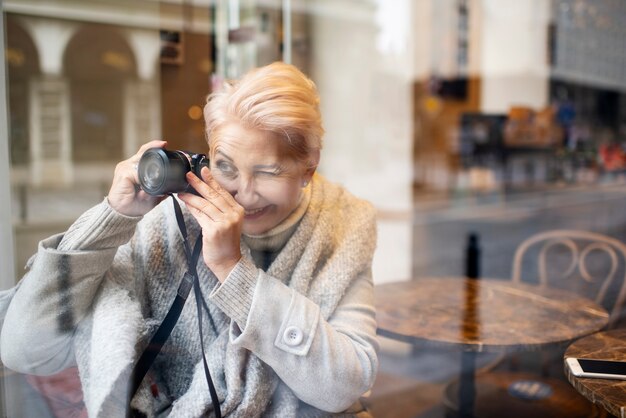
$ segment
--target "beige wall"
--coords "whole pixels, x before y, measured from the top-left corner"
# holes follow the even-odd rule
[[[335,0],[310,1],[310,37],[311,43],[310,72],[319,87],[326,130],[325,143],[320,171],[329,178],[343,184],[355,194],[371,201],[380,211],[378,230],[378,246],[374,262],[374,277],[376,283],[410,278],[411,242],[412,172],[413,97],[412,93],[414,41],[409,34],[413,23],[413,2],[401,1],[396,4],[407,8],[397,11],[380,8],[379,2]]]
[[[550,0],[528,0],[524,1],[508,0],[482,0],[480,9],[481,33],[478,47],[481,51],[480,58],[481,90],[481,110],[488,113],[506,113],[512,104],[527,106],[534,108],[542,108],[547,105],[549,68],[548,61],[548,25],[550,17]]]

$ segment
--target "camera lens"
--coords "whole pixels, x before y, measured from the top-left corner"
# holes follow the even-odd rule
[[[139,161],[138,172],[139,182],[142,189],[147,193],[151,195],[156,196],[179,192],[186,190],[188,185],[184,174],[191,169],[188,158],[179,151],[169,151],[159,148],[151,148],[144,153]]]
[[[141,180],[143,184],[145,184],[147,188],[152,189],[157,188],[159,184],[163,182],[164,177],[163,173],[164,169],[162,161],[155,155],[149,155],[146,159],[141,175],[142,176]]]

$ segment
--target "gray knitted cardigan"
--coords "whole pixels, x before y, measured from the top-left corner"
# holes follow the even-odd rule
[[[254,266],[249,249],[242,243],[243,258],[221,285],[200,260],[198,268],[202,291],[207,298],[211,319],[203,321],[207,358],[217,389],[223,415],[235,417],[288,417],[327,416],[348,409],[373,383],[377,367],[371,262],[376,240],[374,208],[316,174],[311,185],[311,199],[303,218],[266,273]],[[128,403],[129,373],[137,357],[168,310],[185,267],[184,255],[170,200],[166,200],[141,220],[125,217],[112,210],[105,201],[80,217],[65,234],[42,241],[37,255],[29,262],[30,271],[16,288],[0,295],[0,318],[6,313],[0,344],[0,354],[6,366],[26,373],[49,374],[77,364],[90,417],[124,417]],[[192,293],[167,344],[131,404],[149,416],[196,417],[210,415],[213,410],[202,366],[195,301]],[[199,226],[185,210],[189,234],[197,237]],[[157,396],[150,389],[150,383],[160,388]]]

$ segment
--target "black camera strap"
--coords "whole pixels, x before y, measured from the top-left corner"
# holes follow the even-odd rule
[[[179,318],[190,291],[193,286],[196,301],[199,331],[204,370],[216,418],[221,418],[221,411],[218,397],[209,370],[203,342],[202,317],[202,304],[208,314],[208,308],[201,293],[196,266],[202,249],[202,234],[197,238],[192,251],[189,242],[186,227],[180,206],[175,197],[171,195],[179,229],[183,238],[183,243],[188,269],[184,274],[178,288],[176,297],[164,319],[135,365],[131,375],[132,384],[129,399],[132,399],[148,371],[170,335]],[[209,314],[212,327],[216,328]]]

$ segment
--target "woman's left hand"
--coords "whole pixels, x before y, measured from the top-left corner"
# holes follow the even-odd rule
[[[245,215],[244,208],[238,204],[228,191],[222,188],[212,176],[208,168],[204,167],[201,171],[202,180],[191,172],[187,173],[186,178],[190,185],[198,192],[200,196],[189,193],[179,193],[178,197],[183,201],[202,228],[203,244],[203,257],[205,263],[222,283],[241,258],[240,241],[243,220]]]

